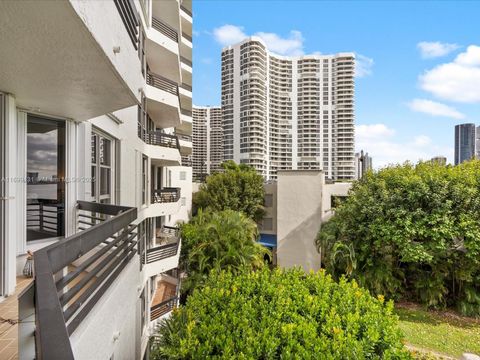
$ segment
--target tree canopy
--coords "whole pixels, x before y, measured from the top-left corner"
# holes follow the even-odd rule
[[[211,270],[227,270],[236,272],[244,268],[257,269],[264,266],[264,256],[270,252],[257,242],[258,230],[255,222],[242,213],[229,210],[214,212],[199,210],[198,214],[188,223],[181,226],[182,240],[182,257],[181,262],[185,265],[187,274],[182,291],[188,293],[206,280]]]
[[[344,279],[337,283],[323,271],[307,273],[300,269],[274,270],[264,270],[243,272],[235,275],[230,272],[213,272],[202,288],[198,289],[189,297],[186,305],[174,311],[171,317],[161,324],[159,334],[152,346],[151,359],[286,359],[410,359],[402,343],[402,336],[397,327],[397,319],[393,312],[393,303],[384,301],[383,297],[373,297],[353,281],[349,282]]]
[[[196,207],[216,211],[220,211],[228,209],[242,212],[255,221],[260,221],[264,214],[264,196],[263,177],[257,173],[255,169],[247,165],[243,164],[239,165],[230,160],[222,164],[223,171],[208,176],[205,183],[201,185],[199,192],[195,194],[194,201]]]
[[[420,302],[433,307],[456,306],[463,313],[469,315],[480,315],[480,161],[470,161],[455,167],[429,163],[407,164],[390,167],[368,174],[361,180],[355,183],[347,200],[337,209],[334,217],[322,227],[317,240],[317,247],[321,250],[327,270],[337,277],[346,273],[375,294],[384,294],[389,297]]]

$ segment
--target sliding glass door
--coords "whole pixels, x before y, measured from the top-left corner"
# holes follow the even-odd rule
[[[26,220],[27,242],[41,239],[65,236],[65,146],[66,140],[65,121],[59,121],[41,117],[36,115],[28,114],[27,119],[27,172],[26,176],[27,186]]]

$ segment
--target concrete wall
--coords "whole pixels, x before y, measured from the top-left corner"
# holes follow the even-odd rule
[[[338,196],[339,197],[346,197],[352,186],[352,183],[348,182],[338,182],[336,183],[324,184],[324,193],[322,203],[322,222],[326,222],[332,217],[334,213],[334,209],[332,209],[332,197]]]
[[[316,270],[320,269],[320,257],[315,246],[314,240],[321,226],[322,214],[322,186],[324,182],[324,174],[320,171],[312,170],[293,170],[291,171],[279,171],[277,182],[277,262],[280,267],[285,268],[300,266],[307,271],[311,269]]]

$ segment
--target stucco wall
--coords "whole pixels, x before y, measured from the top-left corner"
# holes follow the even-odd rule
[[[277,183],[277,260],[279,267],[288,268],[296,266],[301,266],[307,271],[311,269],[316,270],[320,269],[320,257],[315,246],[314,240],[320,228],[322,216],[322,186],[325,178],[321,171],[308,171],[279,171]]]

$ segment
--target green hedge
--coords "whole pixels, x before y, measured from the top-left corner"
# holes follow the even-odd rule
[[[284,271],[263,269],[255,272],[246,272],[236,275],[227,272],[213,273],[203,288],[197,290],[189,297],[186,305],[173,313],[172,317],[162,324],[151,354],[153,359],[341,359],[411,359],[402,342],[402,336],[397,327],[397,318],[393,313],[393,303],[384,301],[382,297],[375,298],[355,283],[342,279],[338,284],[323,272],[305,274],[302,270],[296,269]]]

